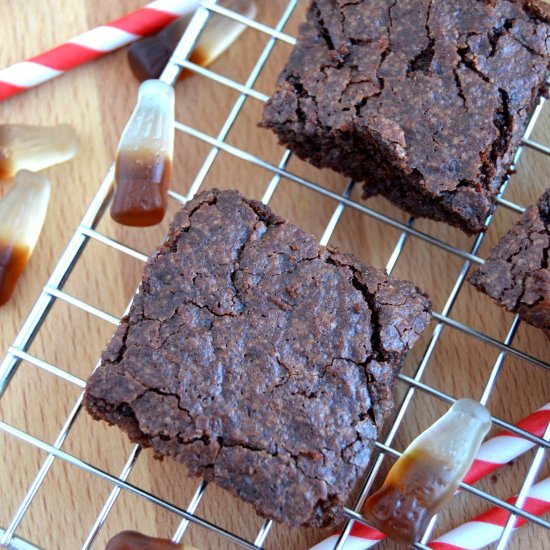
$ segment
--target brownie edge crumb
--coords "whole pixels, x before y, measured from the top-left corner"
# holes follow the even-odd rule
[[[149,257],[139,290],[102,356],[101,363],[88,380],[83,403],[92,416],[123,428],[132,441],[153,449],[157,458],[168,456],[185,464],[190,472],[216,484],[253,505],[258,514],[294,526],[332,526],[342,518],[342,507],[351,503],[369,461],[372,447],[393,404],[392,387],[402,361],[430,320],[430,299],[413,285],[362,264],[352,256],[319,245],[315,238],[271,212],[269,208],[234,191],[211,190],[199,194],[174,217],[166,242]]]
[[[540,198],[537,204],[529,207],[511,230],[507,232],[491,252],[486,262],[470,276],[469,282],[479,290],[494,299],[496,303],[511,312],[519,314],[520,318],[531,325],[542,328],[550,338],[550,269],[548,263],[550,244],[550,188]]]

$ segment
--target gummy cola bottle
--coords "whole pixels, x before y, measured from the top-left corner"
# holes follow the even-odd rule
[[[15,288],[17,281],[27,264],[41,232],[48,206],[51,189],[50,183],[43,175],[23,170],[17,173],[13,186],[0,201],[0,305],[4,305],[10,298]]]
[[[111,211],[112,218],[119,223],[130,226],[148,226],[157,224],[163,219],[167,205],[167,196],[171,172],[174,143],[174,91],[171,86],[158,80],[147,80],[140,85],[137,104],[122,134],[117,151],[115,165],[115,191]]]
[[[474,400],[462,399],[455,403],[447,413],[412,442],[390,470],[381,488],[367,499],[363,511],[373,526],[395,540],[411,544],[418,541],[425,531],[432,516],[438,512],[454,494],[460,482],[471,465],[482,441],[491,427],[491,417],[487,409]]]

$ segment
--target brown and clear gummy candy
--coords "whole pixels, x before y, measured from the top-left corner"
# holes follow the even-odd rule
[[[0,180],[4,179],[13,178],[18,171],[23,170],[39,171],[53,165],[69,160],[75,156],[79,147],[77,136],[73,128],[67,124],[63,124],[51,127],[16,124],[5,124],[0,126]]]
[[[180,543],[175,543],[167,539],[151,537],[135,531],[124,531],[119,533],[109,540],[104,550],[199,550],[191,546]]]
[[[487,409],[474,400],[462,399],[455,403],[447,413],[412,442],[390,470],[381,488],[368,498],[363,509],[364,514],[372,525],[391,538],[409,544],[419,541],[426,530],[431,519],[452,497],[456,491],[460,482],[470,467],[479,449],[481,442],[491,427],[491,417]]]
[[[51,189],[50,183],[43,175],[23,170],[17,173],[13,186],[0,201],[0,305],[4,305],[10,298],[16,286],[17,281],[25,268],[28,262],[40,235],[47,211]]]
[[[163,219],[167,206],[167,198],[171,172],[174,143],[174,88],[158,80],[147,80],[140,85],[137,104],[122,134],[118,147],[115,163],[115,190],[110,212],[113,219],[120,224],[139,227],[155,225]]]
[[[153,36],[144,38],[132,44],[128,49],[128,58],[132,71],[138,80],[142,81],[159,77],[192,17],[192,13],[178,19]],[[245,25],[225,16],[212,12],[205,27],[198,37],[196,45],[191,54],[189,60],[197,64],[206,67],[224,52],[240,35],[246,29]],[[224,7],[234,12],[251,19],[255,18],[257,9],[255,0],[227,0],[219,3]],[[187,76],[191,73],[184,69],[180,74],[180,78]]]

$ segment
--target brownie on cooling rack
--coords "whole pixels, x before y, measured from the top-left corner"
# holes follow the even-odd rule
[[[514,313],[518,313],[525,322],[545,330],[550,337],[550,269],[548,261],[550,248],[550,188],[540,198],[537,204],[528,208],[516,224],[499,242],[491,251],[488,260],[472,274],[469,280],[477,289],[491,297],[501,306]]]
[[[539,95],[544,92],[549,63],[550,6],[541,0],[456,0],[354,0],[313,0],[293,51],[266,106],[262,125],[275,131],[281,142],[302,158],[319,167],[329,167],[363,183],[365,196],[380,194],[415,215],[444,221],[470,234],[479,232],[494,206],[496,194],[507,173]]]
[[[156,457],[169,456],[187,465],[188,469],[253,504],[259,514],[292,525],[331,525],[339,518],[343,505],[349,502],[366,467],[375,440],[392,405],[392,384],[403,358],[430,320],[430,300],[413,285],[362,264],[353,257],[319,245],[315,238],[277,216],[261,203],[249,200],[237,192],[212,190],[199,195],[174,217],[166,242],[148,260],[139,291],[102,357],[101,364],[86,383],[85,406],[92,416],[122,427],[133,441],[154,449]]]

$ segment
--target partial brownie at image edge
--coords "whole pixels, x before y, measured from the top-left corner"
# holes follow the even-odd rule
[[[520,318],[531,325],[542,328],[550,338],[550,271],[548,260],[550,245],[550,188],[540,198],[536,205],[530,206],[511,230],[507,232],[491,251],[488,260],[469,277],[469,282],[480,291],[494,299],[496,303],[511,312],[519,314]]]
[[[275,131],[281,144],[317,167],[328,167],[363,183],[365,197],[380,194],[416,216],[443,221],[473,235],[484,229],[485,218],[493,211],[500,186],[506,178],[523,133],[540,96],[545,94],[549,62],[550,6],[543,1],[469,0],[446,2],[439,0],[411,0],[404,2],[374,0],[345,3],[334,0],[312,0],[289,60],[278,79],[276,90],[265,106],[262,125]]]
[[[331,526],[341,520],[344,505],[351,505],[368,464],[374,444],[393,405],[392,388],[403,359],[430,321],[430,299],[412,284],[365,265],[352,256],[318,244],[315,238],[273,213],[268,207],[232,191],[209,190],[197,196],[174,217],[166,242],[149,257],[139,290],[102,356],[101,363],[87,382],[84,403],[91,416],[124,429],[132,441],[153,449],[157,459],[167,456],[185,464],[190,472],[216,484],[254,506],[257,514],[294,526]]]

